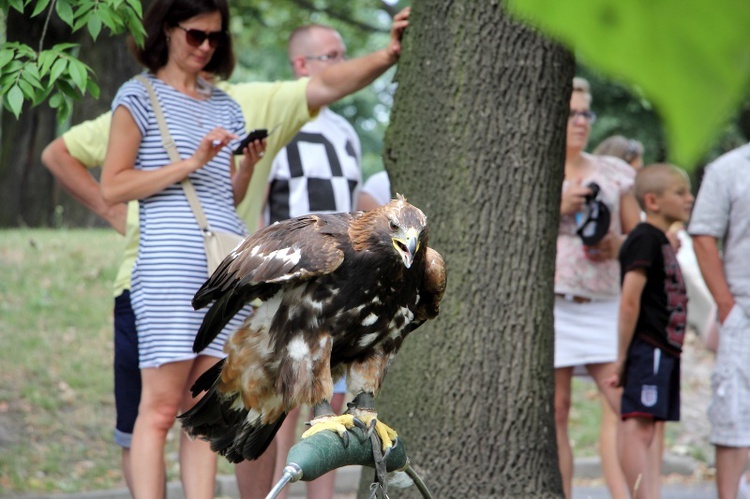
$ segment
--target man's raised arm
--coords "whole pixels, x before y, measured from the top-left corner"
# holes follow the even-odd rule
[[[408,25],[408,19],[411,8],[407,7],[394,16],[393,24],[390,34],[391,39],[388,47],[357,58],[332,65],[320,73],[311,77],[307,87],[307,97],[308,105],[311,110],[319,109],[363,88],[371,83],[397,62],[401,52],[401,42],[404,31]]]

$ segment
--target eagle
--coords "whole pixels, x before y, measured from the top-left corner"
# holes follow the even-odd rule
[[[225,343],[226,357],[200,376],[190,390],[194,397],[206,392],[195,406],[178,417],[188,435],[210,441],[212,449],[232,462],[257,459],[268,447],[288,412],[301,405],[313,406],[313,418],[303,438],[324,430],[336,431],[348,443],[347,430],[359,425],[378,436],[385,456],[396,442],[397,433],[379,420],[374,403],[388,368],[409,332],[437,316],[446,285],[446,267],[440,254],[428,246],[427,217],[400,195],[389,203],[371,211],[307,215],[279,222],[255,232],[230,253],[195,295],[192,304],[196,310],[210,305],[193,345],[196,352],[208,345],[235,314],[249,303],[259,305]],[[342,415],[335,415],[330,405],[334,383],[346,373],[348,391],[356,396]]]

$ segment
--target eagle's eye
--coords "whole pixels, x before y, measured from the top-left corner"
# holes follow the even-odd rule
[[[396,231],[399,229],[399,225],[393,220],[389,220],[389,224],[390,228],[392,231]]]

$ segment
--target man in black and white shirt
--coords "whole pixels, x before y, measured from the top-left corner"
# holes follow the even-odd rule
[[[275,157],[270,173],[263,222],[267,224],[310,213],[347,212],[357,209],[357,198],[362,179],[360,141],[352,125],[343,118],[327,108],[323,108],[316,119],[306,124],[285,148]],[[346,59],[346,48],[341,36],[332,28],[320,25],[306,25],[295,30],[289,38],[288,53],[295,77],[311,76],[331,65]]]

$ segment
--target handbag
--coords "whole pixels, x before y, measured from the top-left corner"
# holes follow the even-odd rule
[[[208,274],[212,275],[228,254],[238,247],[245,238],[240,235],[224,231],[213,230],[208,223],[198,196],[190,179],[186,177],[181,183],[184,192],[194,214],[197,223],[201,231],[206,257]],[[169,132],[162,110],[152,86],[148,79],[143,75],[135,76],[147,89],[160,130],[163,144],[168,153],[171,161],[175,162],[181,159]]]

